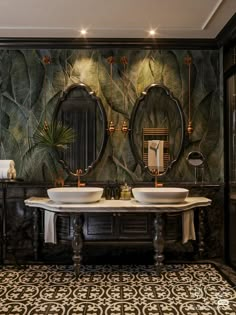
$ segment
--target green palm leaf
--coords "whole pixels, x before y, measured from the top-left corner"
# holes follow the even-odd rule
[[[42,176],[42,169],[46,169],[50,178],[56,175],[56,177],[61,166],[59,162],[60,158],[60,151],[66,150],[70,144],[74,142],[76,137],[75,131],[71,127],[64,126],[62,122],[56,122],[54,121],[48,124],[39,125],[35,132],[33,136],[32,143],[30,147],[23,157],[24,162],[23,173],[26,177],[33,176],[33,177],[42,178],[38,176]],[[36,165],[32,162],[37,158],[37,168],[33,167]],[[32,174],[32,172],[39,172],[39,174]],[[41,165],[41,171],[39,170]],[[43,179],[46,180],[46,178]]]
[[[68,145],[74,142],[75,140],[76,135],[73,129],[69,127],[65,126],[60,122],[53,122],[45,126],[42,126],[36,130],[36,131],[33,138],[34,140],[34,144],[38,147],[42,149],[52,149],[58,151],[67,149]]]

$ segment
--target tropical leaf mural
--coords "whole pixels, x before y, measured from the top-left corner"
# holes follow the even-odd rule
[[[193,180],[193,174],[185,160],[187,153],[194,149],[200,149],[207,158],[209,180],[216,181],[223,181],[223,146],[222,97],[219,84],[221,73],[219,58],[219,52],[215,50],[204,51],[198,50],[189,51],[185,50],[149,50],[107,49],[41,49],[13,50],[0,50],[0,142],[0,159],[15,159],[18,175],[26,180],[37,181],[53,180],[54,173],[60,168],[60,164],[55,163],[55,156],[51,151],[40,153],[36,150],[29,155],[33,145],[36,132],[45,121],[50,124],[56,105],[66,88],[72,84],[82,82],[89,86],[101,100],[107,116],[108,121],[113,120],[117,129],[120,129],[124,120],[128,123],[134,106],[141,93],[151,84],[164,84],[179,101],[182,107],[186,122],[188,118],[188,72],[183,58],[187,55],[192,56],[191,103],[193,133],[187,137],[180,159],[163,180]],[[128,136],[117,130],[114,135],[109,137],[103,157],[94,170],[86,176],[88,180],[104,180],[132,181],[152,180],[152,178],[143,172],[134,157],[131,150]],[[113,66],[111,78],[110,66],[107,61],[108,56],[114,56],[116,61]],[[128,62],[125,68],[121,61],[122,56],[126,57]],[[155,118],[150,116],[151,121]]]

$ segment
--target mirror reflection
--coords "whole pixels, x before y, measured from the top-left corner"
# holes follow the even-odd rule
[[[94,167],[101,157],[105,147],[106,141],[106,128],[107,124],[105,111],[100,100],[90,88],[84,84],[77,84],[69,87],[64,93],[62,97],[59,101],[56,107],[53,120],[62,121],[64,125],[68,126],[74,129],[76,133],[76,139],[69,149],[63,152],[61,158],[64,162],[64,164],[69,173],[75,174],[77,169],[82,170],[82,176],[86,174]]]
[[[173,163],[177,160],[182,149],[184,136],[184,121],[181,107],[177,99],[173,97],[169,90],[164,86],[153,84],[145,90],[137,101],[132,112],[130,125],[131,129],[130,136],[130,141],[132,150],[139,164],[151,174],[157,171],[159,175],[164,175],[171,167]]]

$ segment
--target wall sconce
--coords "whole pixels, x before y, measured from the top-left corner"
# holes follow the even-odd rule
[[[113,134],[115,131],[115,126],[113,121],[110,121],[108,127],[107,131],[111,134]]]
[[[129,133],[127,132],[131,129],[129,129],[126,121],[124,121],[122,125],[121,130],[124,134]]]
[[[50,52],[49,54],[44,54],[42,57],[42,61],[45,66],[50,65],[52,62],[52,57],[50,56]],[[47,130],[48,128],[47,117],[46,102],[46,93],[45,95],[45,108],[44,121],[44,125],[43,130]]]
[[[127,134],[130,130],[126,121],[123,121],[121,128],[115,128],[114,122],[111,120],[110,119],[107,130],[110,133],[108,134],[112,134],[116,131],[120,131],[124,134]],[[108,64],[109,62],[110,68],[110,90],[111,94],[110,99],[110,106],[112,109],[113,93],[113,64],[115,63],[115,59],[114,56],[109,56],[107,59]],[[126,73],[127,68],[128,60],[126,56],[122,56],[120,59],[120,61],[123,65],[123,72],[124,78]],[[124,79],[123,80],[123,92],[124,96],[123,99],[124,105],[124,109],[126,109],[127,87],[125,84]]]
[[[121,127],[122,128],[115,128],[114,122],[112,121],[110,121],[108,127],[107,132],[108,130],[109,134],[113,134],[116,131],[120,131],[124,134],[127,134],[131,129],[128,128],[128,125],[126,121],[123,121],[123,123]]]
[[[192,58],[190,56],[186,56],[184,59],[185,64],[188,65],[188,108],[188,123],[187,130],[188,134],[191,134],[193,131],[192,123],[191,118],[191,70]]]

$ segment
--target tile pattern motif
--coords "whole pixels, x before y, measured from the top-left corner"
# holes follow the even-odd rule
[[[3,266],[0,272],[0,315],[82,315],[118,315],[122,314],[135,315],[188,315],[192,314],[205,315],[217,315],[236,314],[236,293],[234,288],[212,264],[180,264],[176,265],[167,265],[161,276],[157,276],[152,265],[90,265],[82,266],[80,277],[76,281],[72,266],[58,265],[29,265],[20,269],[13,266]]]

